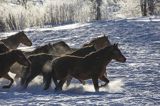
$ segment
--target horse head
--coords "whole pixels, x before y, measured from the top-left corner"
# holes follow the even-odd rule
[[[22,31],[18,33],[20,42],[23,44],[27,46],[32,46],[32,42],[31,41],[24,32],[25,31]]]
[[[112,51],[113,59],[115,59],[117,61],[121,62],[125,62],[126,60],[125,56],[123,55],[118,47],[118,44],[114,44],[112,47]]]

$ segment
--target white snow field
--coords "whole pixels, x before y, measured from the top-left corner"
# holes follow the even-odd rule
[[[85,105],[93,105],[126,106],[160,106],[160,18],[141,18],[137,19],[126,19],[120,20],[100,21],[88,23],[80,24],[80,23],[61,26],[57,26],[52,28],[33,28],[25,29],[26,33],[33,42],[32,48],[52,42],[52,43],[63,40],[72,47],[76,47],[78,48],[85,43],[90,41],[91,39],[101,35],[101,33],[105,33],[108,36],[112,43],[119,43],[119,47],[127,59],[126,63],[121,63],[113,61],[106,67],[108,75],[109,80],[111,81],[108,86],[100,89],[100,92],[95,92],[91,80],[87,81],[87,85],[83,86],[76,80],[74,79],[70,87],[65,89],[65,85],[62,92],[54,92],[54,84],[52,84],[52,88],[46,91],[43,90],[42,85],[42,78],[38,76],[26,90],[22,90],[20,86],[16,80],[14,84],[10,89],[2,89],[1,87],[8,81],[0,78],[0,105],[12,105],[16,106],[23,105],[32,105],[30,106],[39,105],[54,105],[58,106]],[[9,33],[0,33],[0,37],[5,37],[13,33],[7,32]],[[20,49],[24,49],[29,50],[29,47],[21,46]],[[98,82],[102,83],[101,81]]]

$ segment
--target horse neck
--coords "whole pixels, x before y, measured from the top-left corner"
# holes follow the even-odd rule
[[[3,54],[3,58],[8,62],[8,67],[13,65],[17,60],[16,61],[16,57],[13,52],[8,52]]]
[[[99,63],[106,64],[107,65],[112,59],[113,58],[111,50],[108,48],[108,50],[105,46],[105,48],[99,50],[93,53],[86,56],[85,58],[91,60]],[[106,51],[106,49],[107,49],[107,50]],[[97,61],[95,61],[95,60],[96,60]]]

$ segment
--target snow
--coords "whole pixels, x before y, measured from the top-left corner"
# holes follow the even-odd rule
[[[76,80],[73,80],[71,85],[69,88],[65,88],[65,84],[62,92],[54,92],[54,83],[49,90],[45,91],[42,88],[42,82],[41,77],[37,77],[30,85],[26,90],[22,90],[20,86],[18,81],[15,82],[11,89],[8,90],[0,88],[0,105],[58,105],[62,106],[69,105],[99,105],[122,106],[139,106],[143,105],[152,106],[160,106],[160,42],[160,18],[149,17],[151,18],[147,18],[125,19],[119,20],[99,21],[81,24],[80,23],[61,26],[50,28],[34,28],[26,29],[25,31],[28,36],[33,42],[33,46],[31,48],[51,42],[53,43],[58,41],[63,40],[72,47],[76,47],[78,48],[85,43],[98,36],[103,33],[109,36],[112,43],[119,43],[119,47],[127,59],[126,63],[119,63],[113,60],[107,67],[107,71],[109,80],[111,81],[108,86],[100,89],[100,92],[95,92],[91,80],[87,81],[87,85],[83,86]],[[0,87],[5,84],[6,80],[0,78]],[[8,36],[8,33],[1,33],[0,35],[7,36]],[[23,49],[26,49],[25,45],[20,47]],[[150,19],[155,20],[157,21],[151,21]]]

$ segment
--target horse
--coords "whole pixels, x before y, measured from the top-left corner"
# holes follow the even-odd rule
[[[111,43],[108,38],[108,36],[105,36],[105,34],[102,36],[100,36],[96,38],[94,38],[88,43],[83,44],[82,48],[83,48],[84,46],[84,48],[85,49],[85,46],[86,47],[94,45],[94,47],[97,51],[98,50],[106,46],[110,46],[111,44]],[[83,57],[94,51],[92,48],[93,51],[90,51],[89,53],[89,49],[90,48],[86,48],[86,50],[88,51],[88,52],[84,52],[86,51],[85,50],[82,49],[81,48],[81,51],[78,50],[76,54],[76,52],[69,55],[71,55]],[[68,77],[66,86],[68,87],[69,86],[72,79],[72,76],[71,76],[69,77]],[[85,82],[86,81],[81,80],[80,81],[84,86]],[[107,76],[107,74],[105,71],[105,76]],[[109,80],[108,81],[109,83]]]
[[[3,53],[9,51],[9,48],[2,42],[0,42],[0,53]]]
[[[68,46],[70,45],[68,45],[63,41],[59,41],[59,42],[52,44],[53,50],[52,49],[52,54],[56,55],[57,56],[62,56],[69,53],[71,53],[75,50],[71,50],[73,49]]]
[[[49,87],[51,79],[50,78],[52,77],[47,76],[48,72],[48,70],[47,72],[45,68],[42,67],[45,67],[46,64],[48,66],[46,67],[51,67],[48,62],[52,60],[53,58],[57,58],[53,56],[48,54],[41,53],[41,54],[32,55],[28,57],[28,60],[32,61],[31,62],[31,68],[27,68],[24,70],[22,71],[25,72],[23,75],[21,82],[21,84],[24,88],[28,88],[27,87],[30,81],[38,75],[42,75],[41,74],[43,75],[44,83],[44,90],[47,90]],[[74,55],[85,56],[83,55],[88,54],[92,52],[92,51],[96,51],[97,50],[93,47],[95,46],[88,46],[90,47],[85,47],[78,50],[70,54],[70,55]],[[80,80],[81,84],[82,83],[84,82]],[[49,68],[50,69],[52,68]]]
[[[35,50],[27,52],[24,52],[25,55],[28,56],[36,54],[43,53],[52,54],[54,56],[60,56],[65,54],[66,53],[71,53],[72,51],[70,47],[63,41],[58,41],[60,42],[52,43],[54,44],[49,43],[45,45],[41,46],[38,46]],[[11,72],[16,74],[15,78],[19,78],[22,77],[22,67],[23,69],[22,65],[16,63],[11,67],[10,72]]]
[[[0,54],[0,78],[3,77],[9,80],[10,80],[10,84],[3,86],[3,88],[10,88],[14,81],[13,80],[8,74],[9,70],[10,72],[10,67],[16,62],[17,62],[22,65],[27,66],[31,65],[30,64],[30,63],[25,56],[22,51],[18,50],[13,50],[3,53]]]
[[[111,44],[111,43],[108,38],[109,37],[104,35],[106,34],[102,35],[104,36],[100,36],[96,38],[94,38],[88,43],[83,44],[82,48],[83,47],[91,45],[95,45],[96,50],[98,50],[106,46],[110,46]]]
[[[84,57],[72,56],[71,55],[60,57],[52,61],[52,75],[53,79],[56,86],[55,90],[62,90],[63,85],[65,82],[68,76],[68,75],[73,77],[79,80],[85,80],[92,79],[92,81],[94,85],[95,91],[99,91],[98,79],[105,81],[107,84],[108,82],[108,80],[105,76],[104,78],[104,74],[106,71],[106,67],[111,61],[113,59],[120,62],[125,62],[126,60],[126,59],[122,54],[118,47],[118,44],[116,44],[106,47],[103,48]],[[57,80],[61,80],[57,83],[55,83]]]
[[[2,39],[1,42],[3,42],[8,48],[12,49],[16,49],[19,45],[21,43],[27,46],[32,46],[32,43],[24,32],[25,31],[20,31],[22,32],[19,32],[6,38],[7,39]]]
[[[90,46],[86,46],[79,49],[70,54],[67,55],[77,56],[82,57],[83,57],[95,51],[96,51],[96,49],[94,45],[88,45]],[[67,85],[66,83],[67,87],[69,86],[72,79],[72,76],[70,76],[69,78],[68,76],[67,83]],[[79,80],[84,86],[85,82],[86,81],[81,80]]]
[[[46,75],[50,70],[51,72],[50,62],[54,57],[52,55],[44,53],[40,53],[38,54],[30,55],[28,58],[28,59],[31,63],[32,64],[28,67],[24,67],[22,73],[23,71],[23,75],[21,81],[21,86],[22,84],[23,88],[27,88],[28,85],[30,81],[32,81],[37,75],[41,75],[42,73],[43,77],[43,81],[47,81],[48,77],[47,79]],[[48,83],[43,83],[46,84],[47,84]],[[46,86],[48,85],[44,85]]]

